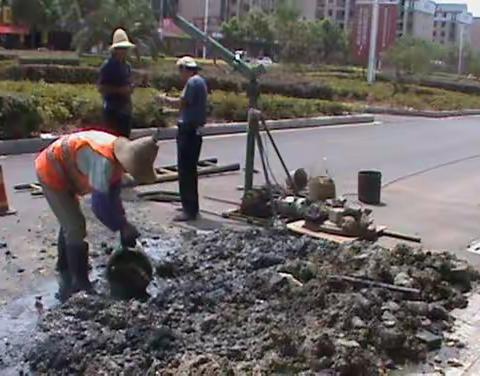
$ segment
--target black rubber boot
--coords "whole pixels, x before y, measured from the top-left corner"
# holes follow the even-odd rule
[[[89,256],[89,248],[88,243],[84,242],[80,244],[73,246],[69,246],[67,249],[67,256],[69,269],[72,279],[72,294],[81,291],[85,291],[89,293],[93,293],[94,291],[91,283],[88,276],[89,268],[88,258]]]
[[[56,270],[58,271],[58,277],[59,289],[55,297],[62,302],[64,302],[71,296],[72,292],[72,278],[68,266],[67,252],[65,239],[64,234],[62,229],[60,229],[57,242],[58,254]]]

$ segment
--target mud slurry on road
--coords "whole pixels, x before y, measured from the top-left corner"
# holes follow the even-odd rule
[[[135,374],[188,375],[303,374],[308,375],[321,372],[326,375],[367,376],[377,375],[405,361],[423,361],[429,350],[438,346],[444,333],[453,326],[450,310],[468,305],[464,295],[479,276],[449,255],[415,251],[402,245],[391,251],[366,242],[346,246],[290,236],[284,232],[257,230],[242,231],[224,230],[183,239],[155,258],[157,278],[152,298],[146,302],[119,302],[100,296],[77,295],[64,305],[48,312],[41,321],[38,338],[25,356],[34,372],[56,375],[81,373],[88,375]],[[420,297],[384,288],[375,288],[329,279],[334,274],[354,276],[421,290]],[[149,252],[154,254],[155,244],[150,243]]]

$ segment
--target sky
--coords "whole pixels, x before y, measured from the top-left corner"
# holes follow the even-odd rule
[[[480,17],[480,0],[438,0],[435,2],[440,3],[462,3],[462,4],[466,3],[468,6],[469,11],[473,13],[475,17]]]

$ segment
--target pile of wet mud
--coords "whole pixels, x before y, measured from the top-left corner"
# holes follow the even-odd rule
[[[308,374],[319,373],[357,376],[378,374],[407,360],[423,361],[429,351],[440,346],[445,333],[452,328],[453,321],[449,311],[467,306],[466,294],[478,278],[477,273],[447,253],[422,252],[402,245],[390,250],[368,243],[357,243],[342,246],[306,238],[297,238],[280,231],[252,230],[244,231],[222,230],[185,239],[175,248],[156,256],[157,288],[154,296],[146,302],[132,301],[127,302],[115,301],[102,296],[77,295],[65,304],[46,313],[40,324],[39,334],[34,345],[25,355],[31,369],[40,373],[65,374],[82,373],[88,375],[113,374],[178,375],[258,374]],[[381,287],[366,285],[362,280],[371,280],[384,283]],[[349,280],[340,279],[338,275],[353,277]]]

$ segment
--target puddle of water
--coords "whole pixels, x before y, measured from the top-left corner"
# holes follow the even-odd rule
[[[21,364],[23,354],[30,344],[36,333],[36,328],[40,315],[38,310],[35,305],[36,297],[40,296],[44,311],[53,307],[59,304],[55,297],[58,286],[56,280],[50,280],[24,296],[13,300],[0,308],[0,374],[3,376],[18,375],[23,368]],[[161,238],[148,239],[143,242],[143,249],[154,263],[169,260],[172,255],[180,250],[181,244],[180,239],[176,237],[163,237]],[[103,280],[104,268],[96,268],[91,275],[92,279]],[[149,291],[154,296],[162,282],[157,280],[155,284],[151,284]]]
[[[26,345],[26,339],[33,337],[37,323],[41,314],[35,306],[36,297],[41,296],[41,300],[44,310],[53,307],[58,303],[54,297],[57,287],[56,281],[50,281],[36,288],[36,291],[25,296],[13,300],[3,307],[0,311],[0,374],[5,375],[18,375],[21,368],[22,355]]]

